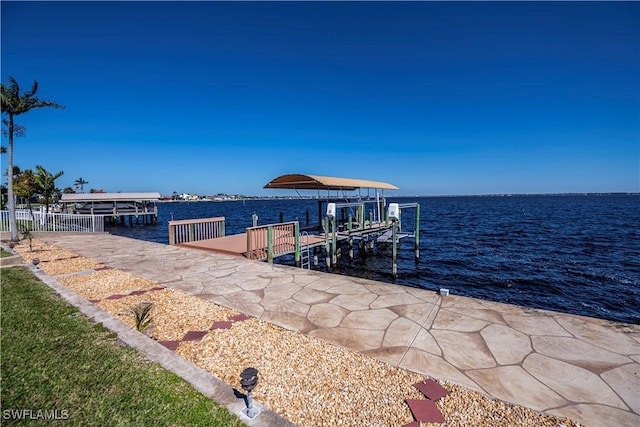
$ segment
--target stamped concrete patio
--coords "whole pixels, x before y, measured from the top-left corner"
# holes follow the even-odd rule
[[[451,295],[443,298],[431,291],[247,260],[243,258],[101,234],[49,235],[40,237],[47,242],[102,262],[110,266],[278,325],[346,347],[402,368],[459,384],[497,398],[551,414],[568,417],[589,426],[640,426],[640,325],[623,324],[547,311],[536,310]]]

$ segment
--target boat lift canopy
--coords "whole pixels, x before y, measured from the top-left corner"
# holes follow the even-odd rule
[[[299,174],[287,174],[278,177],[272,180],[264,186],[264,188],[273,189],[313,190],[333,190],[352,191],[361,188],[365,188],[397,190],[400,189],[394,185],[384,182],[356,179]]]

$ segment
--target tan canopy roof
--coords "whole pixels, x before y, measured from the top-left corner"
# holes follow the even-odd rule
[[[157,192],[144,192],[142,193],[100,193],[62,194],[61,202],[66,203],[86,202],[109,201],[156,201],[160,199],[160,194]]]
[[[361,188],[371,188],[397,190],[400,188],[388,183],[368,180],[330,177],[313,175],[295,174],[288,174],[277,177],[264,186],[264,188],[279,189],[314,190],[345,190],[349,191]]]

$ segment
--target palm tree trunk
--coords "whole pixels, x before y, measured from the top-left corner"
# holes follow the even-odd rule
[[[8,153],[8,169],[7,173],[8,177],[8,199],[7,201],[8,205],[11,237],[11,241],[15,242],[19,241],[19,236],[17,226],[14,192],[13,177],[13,154],[14,122],[13,114],[9,113],[9,118]]]

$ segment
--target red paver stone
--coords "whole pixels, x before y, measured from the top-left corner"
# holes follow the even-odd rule
[[[200,340],[209,332],[207,331],[190,331],[186,333],[186,334],[182,339],[182,341],[195,341]]]
[[[414,388],[415,387],[431,400],[435,401],[445,396],[450,393],[449,391],[444,388],[438,383],[430,379],[428,379],[422,382],[414,384]]]
[[[90,300],[88,301],[95,304],[101,301],[100,299],[92,299],[94,300]]]
[[[141,295],[146,293],[148,291],[144,290],[137,290],[135,291],[131,291],[133,292],[129,293],[129,296]]]
[[[228,320],[232,322],[238,322],[250,319],[250,317],[245,314],[241,313],[242,314],[235,315],[229,318]]]
[[[417,421],[424,422],[429,422],[442,423],[446,421],[443,416],[432,400],[427,400],[407,399],[406,401],[409,406],[412,413]]]
[[[156,291],[163,290],[166,288],[162,286],[157,286],[159,287],[154,287],[148,290],[149,291]]]
[[[210,329],[210,330],[221,329],[230,329],[232,326],[232,322],[226,321],[216,321],[218,322],[214,322]]]
[[[158,341],[158,343],[162,345],[172,351],[175,351],[179,345],[180,343],[180,341]]]
[[[127,295],[117,294],[116,294],[107,297],[104,299],[110,300],[114,300],[123,298]]]

